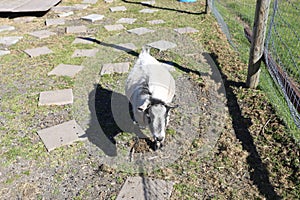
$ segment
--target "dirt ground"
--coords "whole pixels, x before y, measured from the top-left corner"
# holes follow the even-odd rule
[[[192,5],[169,1],[157,1],[154,8],[159,9],[158,14],[142,18],[138,11],[146,6],[135,2],[117,1],[111,4],[100,2],[82,11],[77,11],[68,21],[69,25],[82,24],[89,26],[89,32],[82,36],[94,37],[103,44],[95,42],[91,46],[100,50],[96,58],[90,59],[70,58],[75,48],[71,43],[76,36],[63,34],[64,27],[50,27],[51,31],[56,31],[59,35],[43,40],[37,40],[25,34],[33,30],[44,29],[44,20],[57,15],[52,11],[25,24],[4,17],[0,18],[0,24],[16,25],[18,31],[14,35],[21,34],[25,36],[20,43],[10,47],[11,54],[1,58],[0,106],[0,154],[1,158],[0,171],[0,199],[115,199],[128,176],[142,176],[172,181],[175,183],[171,199],[300,199],[299,146],[290,135],[282,120],[276,114],[267,98],[262,91],[249,89],[244,85],[246,64],[239,59],[238,53],[231,48],[212,15],[199,14],[199,10],[204,10],[204,0]],[[143,43],[161,37],[178,42],[177,50],[163,52],[153,51],[153,56],[162,61],[172,61],[178,92],[174,101],[182,106],[172,112],[170,126],[167,131],[167,140],[164,148],[155,152],[149,146],[146,140],[141,140],[132,156],[130,151],[134,145],[135,135],[117,126],[113,118],[113,112],[110,104],[113,98],[117,99],[117,104],[125,99],[122,88],[127,74],[117,74],[99,77],[101,64],[111,61],[118,62],[127,61],[133,63]],[[87,130],[88,140],[59,148],[48,153],[37,134],[38,130],[65,122],[74,118]],[[160,33],[135,38],[127,33],[107,33],[102,26],[111,23],[124,15],[109,12],[108,7],[120,5],[131,8],[126,17],[140,17],[136,25],[129,25],[127,29],[146,25],[147,20],[161,18],[168,22],[158,27],[152,27]],[[59,88],[74,88],[74,105],[41,108],[37,106],[39,92]],[[83,63],[90,65],[74,80],[68,78],[48,77],[47,72],[62,61],[77,64]],[[94,108],[95,113],[94,122],[98,122],[108,135],[114,139],[112,147],[96,141],[98,136],[91,121],[85,121]],[[24,48],[47,45],[56,51],[54,55],[31,59],[23,52]],[[138,49],[130,53],[117,53],[111,49],[106,50],[111,43],[125,43],[129,39],[138,43]],[[108,16],[105,20],[95,24],[76,19],[92,12],[99,12]],[[171,31],[179,26],[192,26],[200,31],[184,37]],[[146,162],[143,170],[136,167],[139,160]],[[73,5],[81,1],[63,1],[63,5]],[[111,156],[115,151],[119,151],[117,157]],[[10,33],[0,33],[1,37]],[[88,47],[80,44],[79,48]],[[125,109],[121,106],[116,109]]]

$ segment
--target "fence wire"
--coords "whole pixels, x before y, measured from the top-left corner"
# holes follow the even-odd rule
[[[269,16],[266,39],[265,46],[265,59],[267,68],[273,80],[277,86],[281,90],[286,101],[296,126],[300,128],[300,73],[299,65],[300,61],[300,39],[299,35],[300,29],[300,20],[297,19],[300,15],[300,0],[272,0],[271,2]],[[256,1],[250,0],[209,0],[209,7],[219,23],[229,42],[240,54],[242,59],[246,62],[248,62],[249,50],[249,42],[244,36],[244,27],[247,26],[253,27],[256,5]]]

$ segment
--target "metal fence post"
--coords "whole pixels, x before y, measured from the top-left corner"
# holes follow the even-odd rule
[[[256,88],[259,82],[260,68],[261,59],[263,55],[264,50],[264,46],[265,36],[269,11],[270,1],[271,0],[257,0],[256,4],[256,8],[254,21],[253,32],[253,37],[251,45],[249,58],[248,69],[247,81],[246,82],[247,87],[252,88]]]

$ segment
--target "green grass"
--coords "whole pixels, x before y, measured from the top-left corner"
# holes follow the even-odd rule
[[[255,1],[247,0],[235,1],[227,0],[219,3],[215,0],[216,7],[223,17],[229,29],[232,40],[236,47],[243,62],[248,63],[250,45],[244,35],[243,29],[244,27],[243,23],[249,24],[251,28],[254,20],[255,8]],[[299,28],[297,20],[292,20],[296,17],[295,15],[294,8],[288,3],[284,1],[279,3],[279,10],[283,18],[280,20],[278,16],[274,19],[279,20],[276,23],[276,28],[281,38],[277,37],[273,29],[272,35],[275,45],[275,50],[289,75],[299,84],[300,83],[299,72],[294,66],[289,56],[289,52],[296,57],[293,58],[297,60],[296,56],[300,54],[299,42],[288,26],[284,22],[291,24],[291,26],[299,32]],[[289,130],[289,134],[299,141],[300,137],[299,130],[296,126],[293,120],[286,102],[281,91],[278,88],[273,82],[265,66],[261,65],[262,71],[260,79],[259,88],[265,92],[273,106],[282,120],[285,122]],[[270,17],[272,13],[273,0],[270,7]],[[280,43],[283,42],[287,44],[289,51],[286,49],[288,48]],[[298,66],[299,64],[299,58],[298,60]]]

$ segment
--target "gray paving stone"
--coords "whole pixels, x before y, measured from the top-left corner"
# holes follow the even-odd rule
[[[128,177],[117,197],[116,199],[119,200],[130,200],[128,199],[145,200],[151,199],[160,200],[165,200],[169,199],[172,193],[174,183],[169,181],[166,181],[158,179],[154,179],[143,177]]]
[[[168,41],[162,40],[154,42],[147,44],[152,47],[160,50],[161,51],[167,50],[173,48],[175,48],[177,45],[174,43]]]
[[[48,73],[48,76],[52,75],[61,76],[68,76],[72,78],[76,76],[75,75],[83,69],[83,66],[77,65],[60,64],[58,66],[53,69],[53,70]]]
[[[35,37],[36,37],[40,39],[46,38],[52,36],[52,35],[56,35],[56,33],[46,30],[42,30],[38,31],[35,31],[28,34]]]
[[[87,4],[74,4],[76,5],[68,6],[56,6],[51,9],[53,12],[57,13],[61,13],[73,11],[83,10],[89,7],[89,5]]]
[[[62,90],[58,90],[41,92],[40,94],[38,106],[48,105],[61,105],[72,104],[73,102],[73,94],[72,89],[64,89]]]
[[[98,49],[78,49],[73,53],[72,57],[94,57],[98,51]]]
[[[141,4],[148,5],[154,5],[155,3],[155,1],[153,0],[151,1],[142,1]]]
[[[123,30],[124,28],[125,27],[121,24],[117,24],[113,25],[107,25],[103,27],[108,31],[114,31]]]
[[[72,26],[66,27],[65,31],[67,32],[65,33],[83,33],[87,32],[87,27],[83,25],[79,25],[81,26]]]
[[[117,23],[132,24],[138,19],[134,18],[121,18],[115,23]]]
[[[83,0],[82,3],[85,4],[96,4],[98,0]]]
[[[47,47],[43,46],[45,47],[40,47],[31,49],[27,49],[23,51],[31,57],[36,57],[42,55],[53,53],[52,50],[51,50]]]
[[[0,50],[0,56],[6,55],[12,53],[8,50]]]
[[[125,6],[119,6],[115,7],[111,7],[110,10],[111,12],[115,12],[126,11],[127,10]]]
[[[31,22],[38,17],[18,17],[13,19],[15,21],[13,22],[22,23],[27,23]]]
[[[62,18],[70,16],[74,14],[74,12],[72,11],[67,12],[59,13],[57,16]]]
[[[118,48],[114,48],[115,51],[123,51],[127,52],[134,51],[138,48],[132,43],[124,43],[120,44],[116,44],[116,46],[118,46]]]
[[[74,44],[93,44],[94,42],[90,40],[79,38],[75,38],[75,40],[71,43]]]
[[[107,3],[113,3],[113,0],[104,0],[106,4]]]
[[[157,9],[143,9],[138,12],[143,13],[148,13],[149,14],[154,13],[158,11]]]
[[[104,64],[101,70],[100,75],[116,73],[124,73],[128,72],[130,65],[130,63],[128,62],[124,62],[122,63],[112,63]]]
[[[47,25],[45,26],[60,25],[64,25],[65,23],[65,19],[61,18],[56,18],[52,19],[46,19],[45,23]]]
[[[18,41],[19,43],[19,39],[20,40],[24,37],[18,36],[9,36],[7,37],[0,37],[0,44],[4,45],[5,46],[10,46],[17,43]]]
[[[91,14],[83,17],[81,17],[81,19],[86,20],[92,22],[98,21],[103,19],[104,17],[104,15],[95,14]]]
[[[180,34],[190,33],[194,33],[199,31],[198,30],[190,27],[183,27],[185,28],[181,28],[173,29]]]
[[[5,25],[1,25],[0,28],[0,32],[6,31],[10,31],[15,30],[15,27],[13,26]]]
[[[148,23],[152,25],[165,23],[165,21],[163,20],[150,20],[152,21],[147,21]]]
[[[84,137],[85,132],[82,129],[76,122],[75,120],[72,120],[67,122],[51,127],[37,131],[38,134],[45,146],[49,152],[55,149],[56,148],[74,143],[74,142],[79,141],[86,139],[86,137]]]
[[[133,33],[139,35],[143,35],[143,34],[155,32],[156,31],[143,27],[139,27],[141,28],[137,28],[129,30],[128,31],[128,32]]]

